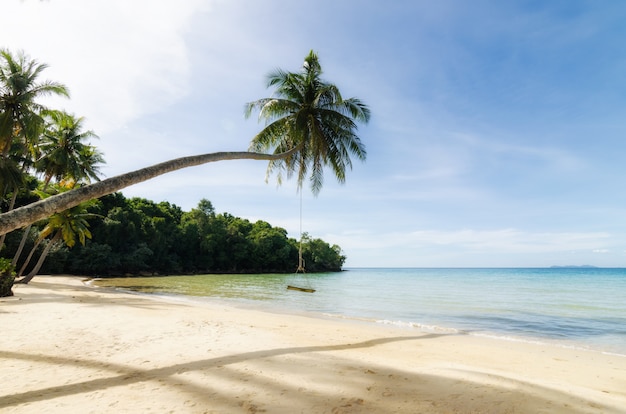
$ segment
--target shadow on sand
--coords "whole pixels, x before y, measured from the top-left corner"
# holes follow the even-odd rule
[[[393,412],[465,413],[474,412],[471,404],[487,395],[499,401],[493,412],[534,412],[550,405],[552,400],[570,401],[568,413],[587,413],[594,404],[555,390],[507,378],[498,378],[504,385],[498,388],[480,381],[474,382],[457,378],[412,372],[371,365],[364,369],[361,362],[342,357],[337,351],[375,347],[399,341],[422,341],[450,334],[432,334],[415,336],[385,337],[362,342],[323,346],[292,347],[262,350],[187,362],[164,367],[145,369],[94,360],[30,354],[0,350],[0,358],[7,360],[22,360],[48,364],[73,365],[98,372],[99,379],[80,379],[70,384],[24,391],[16,394],[0,396],[0,409],[40,401],[45,401],[69,395],[102,391],[114,387],[125,387],[142,382],[157,383],[161,386],[180,389],[198,407],[204,407],[217,412],[291,412],[330,412],[337,413],[360,412],[387,412],[386,401],[390,403],[394,400],[413,401],[411,411],[400,409]],[[312,383],[340,384],[342,392],[336,392],[331,387],[327,393],[312,392],[288,381],[269,381],[263,374],[248,373],[243,385],[237,364],[247,362],[246,368],[253,361],[277,371],[294,373],[294,355],[309,359],[304,365],[314,363],[318,368],[312,373],[298,371],[297,375]],[[253,395],[277,395],[275,406],[269,406],[255,401]],[[223,391],[223,383],[239,383],[243,386],[238,397]],[[187,373],[201,374],[204,381],[185,379]],[[508,401],[521,400],[525,401],[525,407],[507,405]],[[150,392],[137,398],[150,398]],[[306,408],[323,407],[316,410]],[[477,379],[480,373],[473,373]],[[489,375],[492,382],[495,376]]]

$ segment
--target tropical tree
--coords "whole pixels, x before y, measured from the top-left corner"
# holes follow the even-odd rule
[[[85,140],[98,137],[92,130],[84,131],[83,126],[84,117],[77,118],[70,114],[60,111],[55,111],[48,115],[50,122],[43,134],[39,147],[40,155],[35,164],[35,168],[44,173],[44,192],[52,177],[58,181],[69,178],[74,181],[84,181],[89,183],[93,180],[98,181],[99,165],[105,163],[102,154]]]
[[[308,270],[313,272],[322,271],[340,271],[346,259],[342,252],[341,248],[337,245],[330,245],[326,242],[320,239],[311,238],[307,233],[304,233],[302,239],[302,253],[308,265]]]
[[[35,167],[44,173],[43,193],[46,191],[51,179],[55,177],[56,181],[67,180],[66,187],[70,188],[78,183],[98,181],[99,165],[105,163],[102,155],[96,148],[84,141],[90,138],[97,138],[96,134],[91,131],[83,131],[83,118],[78,118],[62,111],[49,111],[45,114],[48,121],[41,138],[41,142],[38,146],[39,159],[35,161]],[[14,256],[12,263],[16,265],[22,253],[23,248],[29,235],[31,223],[24,228],[21,242]]]
[[[346,167],[352,167],[350,154],[361,160],[365,160],[366,154],[365,148],[360,139],[356,134],[357,126],[355,121],[368,122],[370,117],[370,109],[357,98],[343,99],[337,86],[321,79],[322,70],[317,56],[312,50],[305,59],[301,73],[295,73],[278,70],[268,76],[268,87],[276,86],[275,96],[246,104],[246,116],[250,116],[253,111],[259,110],[259,118],[266,120],[267,126],[252,139],[250,150],[280,154],[295,148],[289,155],[269,162],[268,175],[278,170],[278,182],[282,181],[283,170],[289,179],[296,172],[298,185],[300,189],[305,178],[309,176],[312,191],[317,195],[323,184],[323,170],[325,165],[331,168],[339,182],[344,182]]]
[[[38,78],[47,66],[29,58],[22,51],[14,55],[6,49],[0,49],[0,192],[14,191],[8,210],[12,210],[20,187],[24,184],[23,174],[28,161],[34,155],[38,140],[44,125],[42,114],[46,112],[47,108],[38,102],[39,98],[51,95],[69,96],[67,88],[59,83],[48,81],[40,82]],[[3,244],[6,232],[2,232],[0,238],[0,248]]]
[[[74,246],[78,240],[83,246],[87,238],[91,238],[91,234],[89,230],[89,224],[87,220],[100,217],[87,211],[98,200],[92,200],[80,204],[62,212],[53,214],[48,220],[48,222],[39,235],[38,241],[32,251],[36,249],[41,242],[49,236],[53,235],[46,245],[33,269],[23,278],[16,283],[28,283],[39,271],[52,247],[56,245],[58,241],[62,239],[65,244],[70,248]],[[22,274],[32,256],[32,252],[28,259],[22,267],[18,276]]]
[[[38,139],[44,124],[42,113],[47,109],[36,100],[44,96],[54,95],[69,96],[66,86],[59,83],[48,81],[39,82],[38,78],[48,65],[38,63],[20,51],[15,55],[5,49],[0,49],[0,154],[5,157],[8,153],[14,140],[22,140],[33,143]]]
[[[350,152],[361,159],[365,158],[364,146],[356,135],[356,121],[367,122],[370,115],[368,107],[356,98],[344,100],[336,87],[321,80],[320,76],[322,72],[316,55],[312,51],[305,60],[302,73],[293,75],[283,71],[285,81],[284,85],[270,77],[269,85],[279,85],[279,95],[285,95],[291,99],[270,98],[246,105],[248,114],[257,107],[262,110],[261,116],[272,121],[252,142],[252,152],[221,152],[178,158],[72,190],[0,215],[0,234],[16,229],[77,205],[82,202],[109,194],[131,185],[180,169],[217,161],[240,159],[265,160],[270,161],[269,169],[284,168],[288,174],[297,169],[300,186],[310,167],[312,188],[316,194],[323,183],[322,170],[325,165],[330,165],[340,182],[345,181],[345,168],[351,166]],[[254,152],[268,150],[273,147],[273,153]],[[286,115],[279,119],[279,114]]]

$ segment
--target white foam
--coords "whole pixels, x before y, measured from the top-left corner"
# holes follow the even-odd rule
[[[604,351],[600,349],[588,347],[578,343],[565,342],[561,341],[543,340],[535,338],[522,337],[518,337],[506,335],[500,335],[492,333],[475,333],[470,333],[471,336],[481,337],[498,340],[530,344],[542,346],[552,346],[565,349],[577,350],[593,352],[598,352],[603,354],[622,357],[626,357],[626,354],[616,353],[617,352]]]
[[[460,330],[453,328],[445,327],[434,325],[429,325],[412,322],[401,321],[381,320],[376,320],[376,323],[391,325],[407,328],[413,328],[418,329],[425,332],[434,333],[442,333],[457,334],[461,332]]]

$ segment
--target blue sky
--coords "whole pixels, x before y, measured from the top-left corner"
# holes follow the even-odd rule
[[[247,150],[250,139],[263,125],[243,116],[244,103],[272,95],[265,87],[265,76],[276,67],[296,72],[310,49],[317,51],[327,80],[337,84],[345,96],[358,96],[371,107],[372,121],[358,130],[369,154],[365,163],[355,162],[343,186],[327,173],[324,188],[316,199],[308,190],[303,193],[303,229],[311,235],[341,246],[348,258],[347,267],[387,266],[464,267],[579,265],[626,266],[626,198],[623,187],[626,147],[626,4],[621,1],[419,1],[319,0],[314,3],[289,0],[189,0],[183,1],[127,0],[7,0],[2,14],[12,18],[0,25],[0,47],[23,51],[50,66],[42,77],[65,83],[71,89],[72,99],[49,102],[86,118],[86,125],[101,137],[95,143],[105,154],[107,164],[103,171],[108,177],[179,156],[210,152]],[[123,190],[124,195],[171,202],[189,211],[204,197],[212,202],[216,210],[286,228],[292,238],[299,235],[299,197],[293,180],[278,188],[274,180],[265,183],[265,162],[227,161],[173,173]]]

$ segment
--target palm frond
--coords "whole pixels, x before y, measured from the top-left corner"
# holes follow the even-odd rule
[[[278,184],[282,183],[283,175],[290,179],[295,173],[299,190],[308,176],[313,193],[318,194],[324,182],[323,173],[325,167],[330,167],[339,182],[345,182],[345,170],[352,167],[351,155],[365,161],[366,153],[364,145],[356,134],[357,122],[367,123],[370,118],[369,108],[356,97],[344,100],[337,86],[321,79],[322,69],[316,54],[312,50],[306,57],[300,73],[293,73],[278,69],[268,75],[267,86],[276,88],[272,97],[248,103],[244,109],[247,118],[255,111],[259,111],[259,120],[266,121],[266,127],[254,137],[250,145],[251,150],[266,152],[280,153],[292,151],[282,159],[270,161],[267,171],[267,177],[276,172]]]

